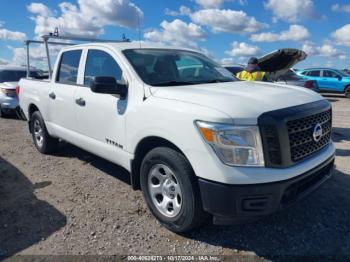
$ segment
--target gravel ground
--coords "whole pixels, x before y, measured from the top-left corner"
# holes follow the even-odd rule
[[[15,119],[0,119],[0,255],[10,256],[16,254],[57,255],[100,254],[109,255],[122,254],[159,255],[172,254],[253,255],[267,260],[279,255],[350,255],[350,104],[350,100],[332,95],[329,99],[334,105],[334,139],[337,148],[336,167],[335,175],[314,194],[286,211],[276,214],[253,224],[225,227],[219,227],[208,224],[200,229],[184,235],[177,235],[160,226],[149,212],[144,202],[140,191],[130,189],[127,172],[119,167],[68,144],[62,144],[56,155],[48,156],[39,154],[32,144],[26,123]]]

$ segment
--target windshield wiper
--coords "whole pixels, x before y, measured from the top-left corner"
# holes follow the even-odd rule
[[[189,85],[193,85],[197,83],[191,82],[182,81],[170,80],[172,81],[168,81],[151,84],[154,86],[172,86]]]
[[[215,79],[207,81],[203,82],[200,83],[219,83],[228,82],[232,82],[235,80],[233,79]]]

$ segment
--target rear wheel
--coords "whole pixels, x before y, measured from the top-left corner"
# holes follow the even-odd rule
[[[30,129],[31,131],[34,144],[38,151],[44,154],[48,154],[54,151],[57,147],[58,143],[58,139],[51,137],[48,132],[46,128],[45,123],[39,111],[35,111],[32,115],[30,119]]]
[[[6,115],[1,108],[0,106],[0,118],[5,118],[6,116]]]
[[[145,156],[141,166],[141,186],[144,197],[153,215],[166,227],[172,231],[177,232],[183,232],[188,231],[200,225],[204,221],[207,216],[204,212],[202,208],[198,186],[192,169],[186,158],[179,152],[170,148],[160,147],[152,150]]]
[[[345,96],[348,98],[350,98],[350,85],[346,87],[345,90]]]

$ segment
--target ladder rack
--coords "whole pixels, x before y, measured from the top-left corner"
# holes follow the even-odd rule
[[[40,38],[44,39],[42,41],[36,40],[26,40],[25,42],[27,54],[27,77],[31,76],[30,75],[30,47],[29,49],[30,44],[44,44],[45,46],[47,58],[49,77],[50,80],[52,77],[52,69],[50,56],[49,49],[49,45],[63,45],[70,46],[79,44],[77,43],[73,43],[70,41],[87,42],[98,42],[107,43],[105,42],[114,43],[121,43],[130,42],[130,39],[126,38],[124,34],[122,40],[111,40],[103,39],[87,38],[75,36],[62,36],[58,35],[58,31],[56,28],[54,34],[51,33],[47,35],[44,35]],[[50,41],[48,40],[64,40],[68,42],[66,42]]]

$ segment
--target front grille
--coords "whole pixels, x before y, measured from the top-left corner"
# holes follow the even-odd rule
[[[322,100],[306,104],[277,110],[264,113],[258,118],[258,123],[260,130],[263,146],[264,158],[266,167],[284,168],[292,166],[308,157],[313,155],[329,144],[331,140],[332,118],[331,104],[326,100]],[[319,141],[314,141],[314,132],[319,123],[322,129],[322,135],[318,134]]]
[[[332,113],[330,109],[329,110],[313,115],[299,119],[288,121],[287,124],[291,154],[291,159],[293,162],[297,162],[320,150],[329,144],[331,137]],[[314,129],[317,124],[320,124],[322,128],[322,138],[317,142],[314,140],[313,135]]]

